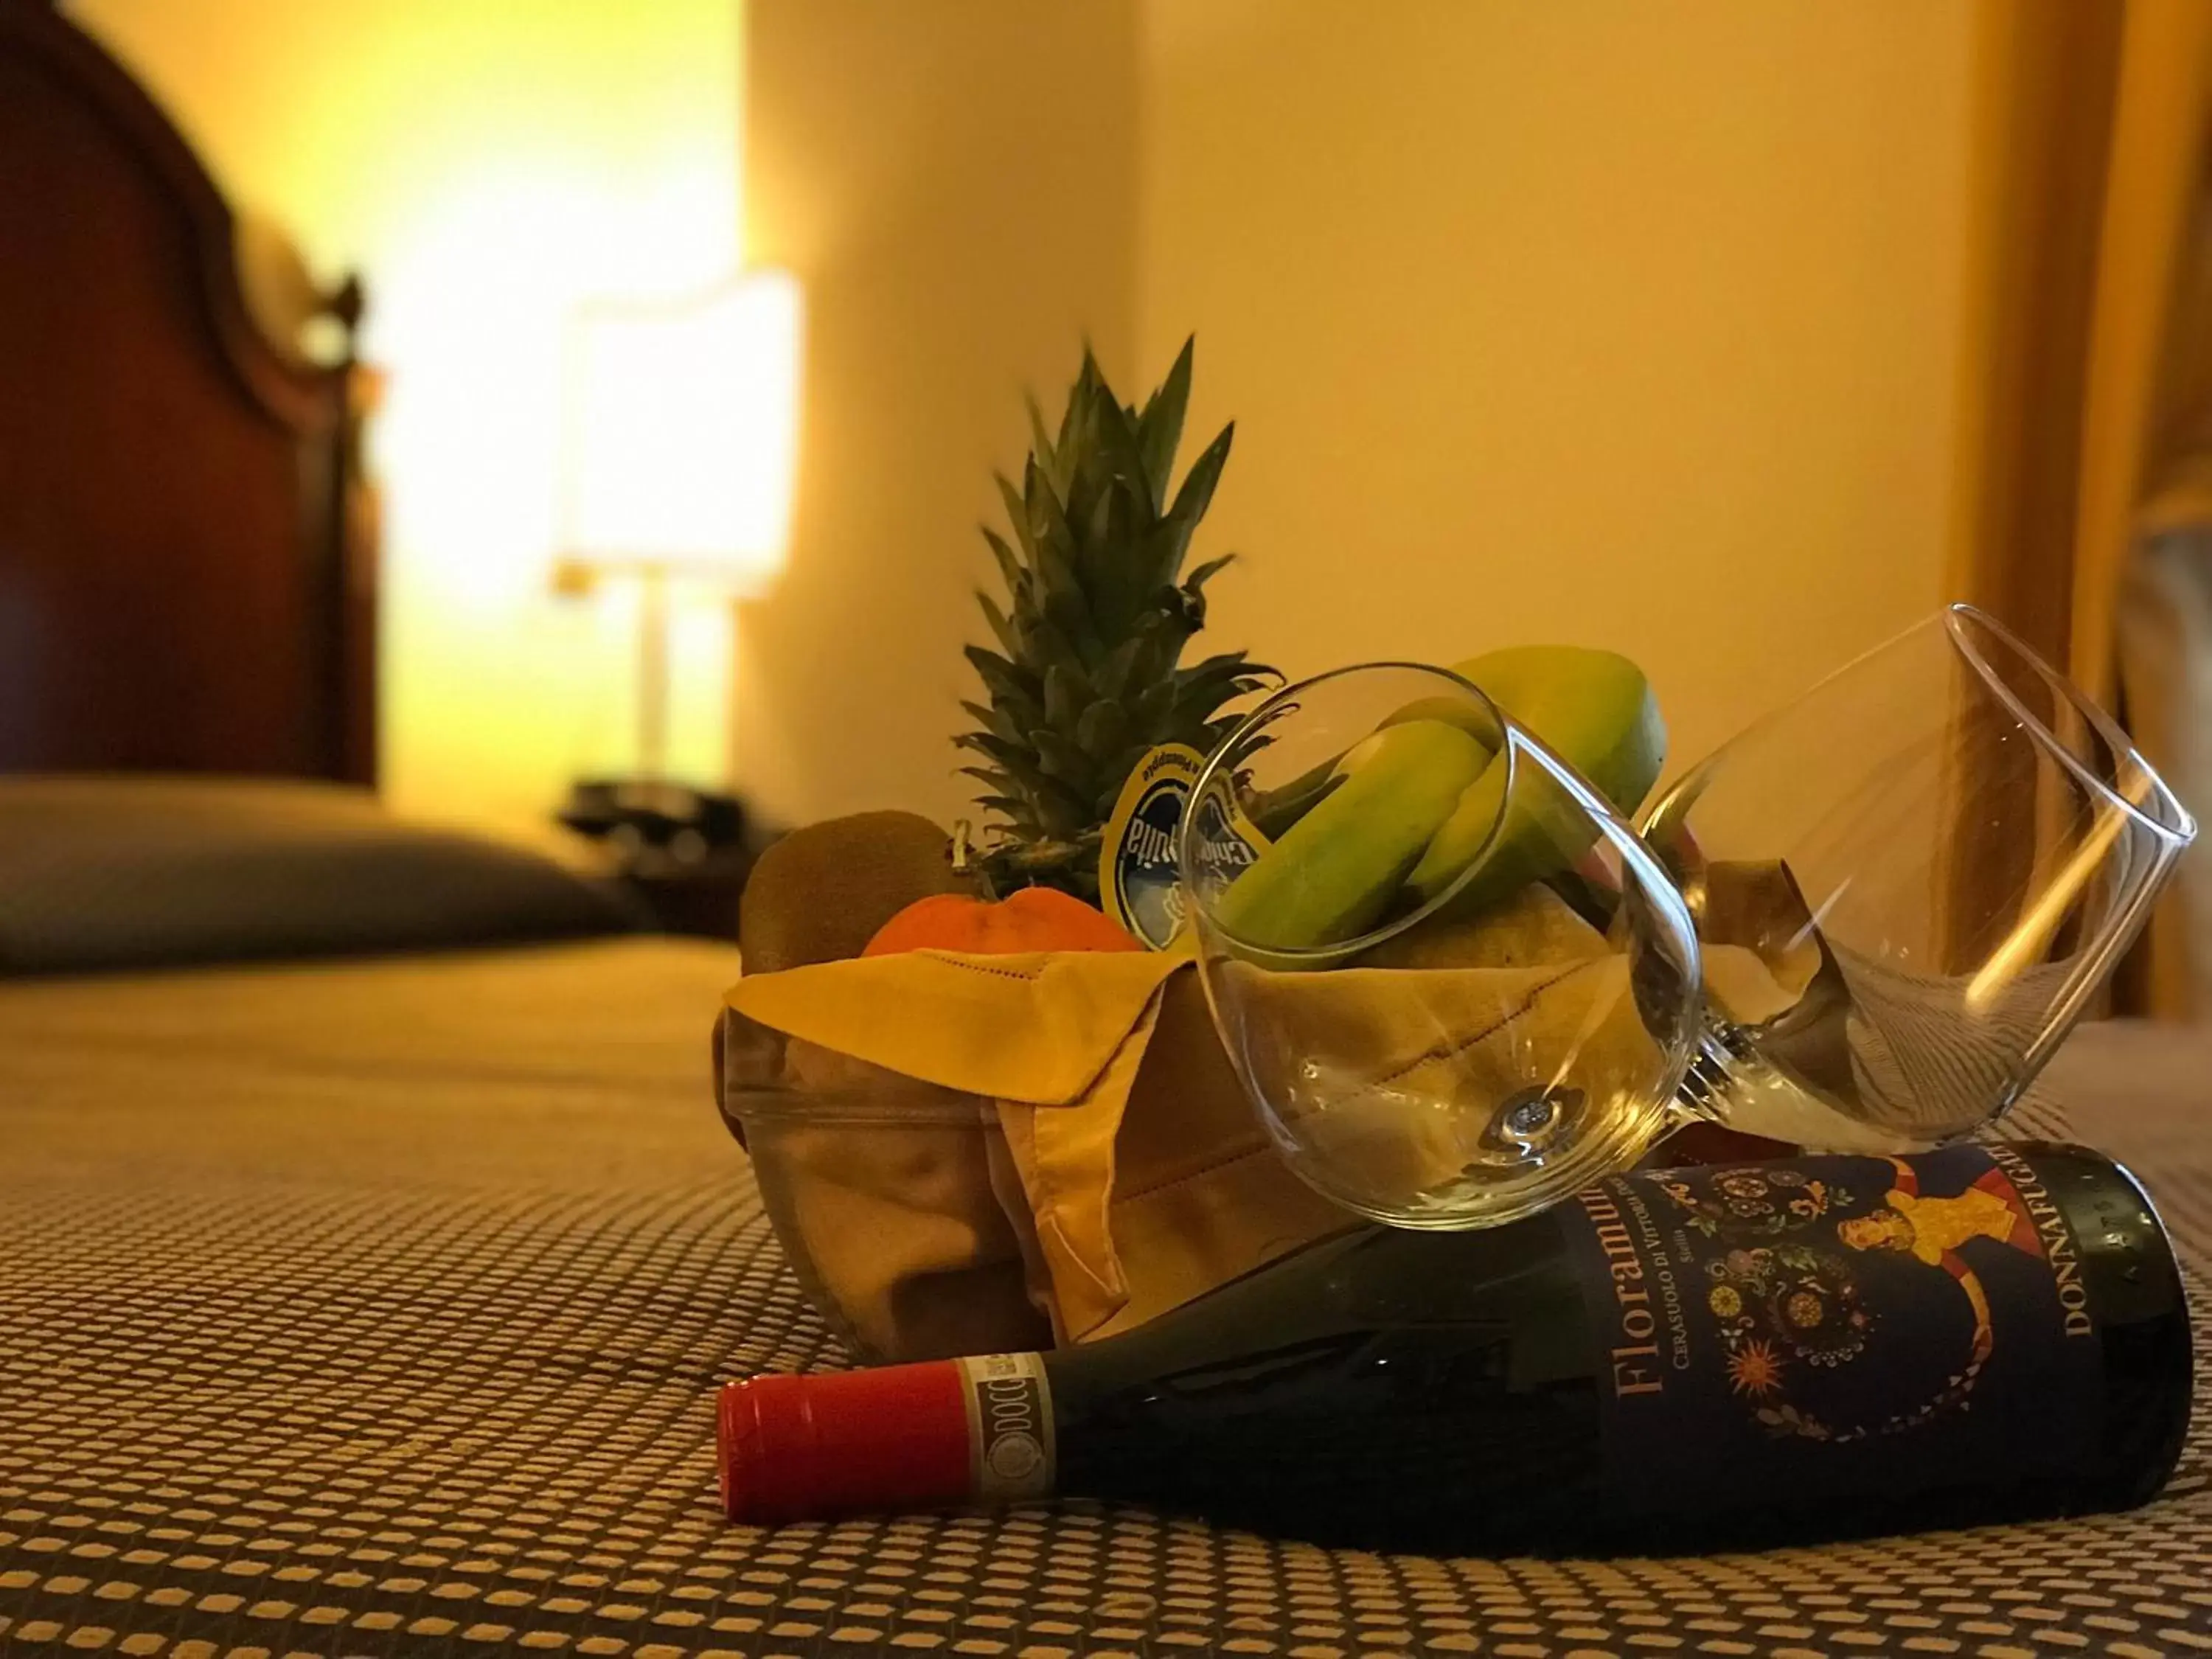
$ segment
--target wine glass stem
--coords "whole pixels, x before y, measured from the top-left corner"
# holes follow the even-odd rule
[[[1707,1121],[1736,1132],[1820,1151],[1886,1155],[1926,1149],[1942,1138],[1938,1133],[1917,1133],[1879,1120],[1849,1094],[1817,1087],[1762,1050],[1760,1030],[1719,1019],[1709,1014],[1693,1059],[1670,1107],[1676,1124]]]
[[[1673,1127],[1699,1121],[1722,1122],[1727,1121],[1727,1098],[1733,1088],[1735,1071],[1746,1053],[1745,1045],[1733,1026],[1708,1014],[1697,1038],[1695,1051],[1670,1106],[1670,1121]]]

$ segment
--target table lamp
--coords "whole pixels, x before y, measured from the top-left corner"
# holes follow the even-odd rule
[[[743,836],[743,814],[734,797],[678,783],[667,776],[670,588],[678,583],[731,599],[758,594],[781,567],[787,547],[796,446],[800,320],[799,291],[787,273],[760,270],[696,299],[662,303],[595,302],[578,313],[570,334],[562,549],[554,576],[556,591],[581,595],[613,579],[640,585],[635,775],[577,784],[562,821],[586,832],[694,857]]]

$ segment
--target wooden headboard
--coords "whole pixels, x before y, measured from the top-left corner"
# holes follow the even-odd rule
[[[0,0],[0,770],[213,771],[374,781],[374,510],[359,471],[360,432],[369,379],[352,361],[358,286],[319,295],[263,234],[247,234],[167,117],[117,63],[45,0]],[[318,363],[299,344],[309,313],[340,343]]]

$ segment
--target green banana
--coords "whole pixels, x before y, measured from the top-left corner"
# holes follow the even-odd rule
[[[1491,760],[1491,751],[1458,726],[1434,720],[1415,720],[1386,726],[1346,759],[1349,773],[1234,881],[1218,900],[1214,918],[1229,933],[1261,950],[1293,951],[1321,947],[1358,937],[1382,916],[1438,830]]]
[[[1494,754],[1503,743],[1503,732],[1490,710],[1467,697],[1455,694],[1420,698],[1400,708],[1382,722],[1383,727],[1416,720],[1437,720],[1456,726],[1475,738],[1487,753]]]
[[[1633,812],[1656,779],[1664,760],[1667,733],[1647,678],[1635,663],[1614,653],[1575,647],[1532,646],[1499,650],[1458,665],[1454,671],[1484,691],[1493,702],[1583,774],[1624,815]],[[1460,914],[1481,908],[1526,884],[1571,866],[1595,840],[1595,830],[1566,793],[1532,765],[1521,767],[1510,800],[1504,799],[1508,764],[1499,755],[1471,785],[1407,878],[1418,900],[1428,903],[1449,889],[1480,857],[1483,866],[1454,902]]]
[[[1271,840],[1279,839],[1301,817],[1341,784],[1375,738],[1372,734],[1359,745],[1320,763],[1298,777],[1273,789],[1255,793],[1243,805],[1248,819]],[[1377,731],[1419,720],[1436,720],[1455,726],[1474,738],[1487,756],[1496,753],[1503,740],[1503,733],[1489,710],[1461,696],[1436,696],[1411,702],[1385,719]]]

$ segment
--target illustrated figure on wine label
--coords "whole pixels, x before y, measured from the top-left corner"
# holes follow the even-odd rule
[[[1970,1239],[1989,1238],[2040,1258],[2044,1253],[2039,1233],[2012,1185],[1994,1168],[1954,1196],[1923,1195],[1916,1172],[1903,1161],[1889,1159],[1897,1176],[1880,1210],[1838,1223],[1837,1232],[1843,1243],[1856,1251],[1884,1249],[1905,1253],[1954,1277],[1966,1296],[1973,1314],[1972,1363],[1987,1361],[1994,1346],[1990,1303],[1978,1276],[1958,1252]]]
[[[1912,1166],[1888,1158],[1888,1180],[1878,1201],[1783,1164],[1683,1171],[1655,1181],[1695,1231],[1728,1248],[1705,1263],[1707,1309],[1716,1322],[1729,1389],[1771,1433],[1838,1443],[1905,1432],[1961,1407],[1973,1393],[1995,1349],[1990,1293],[1963,1252],[1978,1238],[2043,1260],[2039,1235],[2011,1182],[1989,1168],[1953,1194],[1925,1193]],[[1963,1291],[1972,1322],[1959,1368],[1909,1407],[1899,1401],[1867,1415],[1837,1418],[1808,1399],[1833,1394],[1810,1381],[1822,1373],[1840,1379],[1867,1352],[1880,1320],[1868,1285],[1894,1278],[1894,1272],[1874,1271],[1877,1260],[1921,1264],[1948,1274]],[[1857,1384],[1845,1382],[1831,1406],[1855,1395]]]

